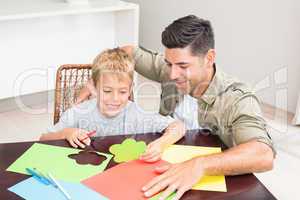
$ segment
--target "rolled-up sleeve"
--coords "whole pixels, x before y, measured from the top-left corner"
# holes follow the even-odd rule
[[[266,144],[273,150],[274,156],[277,155],[271,138],[268,132],[266,123],[262,115],[261,109],[258,100],[255,95],[247,94],[240,98],[232,107],[229,119],[230,119],[230,127],[233,139],[233,143],[237,145],[243,143],[253,140],[255,140]]]
[[[147,78],[154,81],[161,82],[163,81],[166,76],[167,66],[163,55],[157,53],[142,47],[135,47],[133,52],[133,56],[135,61],[135,69],[138,73]]]

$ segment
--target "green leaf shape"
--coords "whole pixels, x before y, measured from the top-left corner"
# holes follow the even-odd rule
[[[145,152],[146,148],[146,143],[143,141],[137,141],[131,138],[127,138],[129,139],[125,139],[121,144],[115,144],[110,147],[109,150],[114,156],[114,161],[117,163],[127,162],[133,160],[138,159],[141,154]]]

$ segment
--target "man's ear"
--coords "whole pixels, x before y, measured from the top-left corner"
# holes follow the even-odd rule
[[[206,52],[205,60],[205,64],[208,65],[213,65],[215,62],[216,53],[215,49],[209,49],[207,53]]]

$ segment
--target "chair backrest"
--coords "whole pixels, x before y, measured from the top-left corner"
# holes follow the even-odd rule
[[[89,79],[91,79],[92,71],[92,64],[66,64],[59,67],[56,74],[56,81],[55,96],[54,119],[54,125],[58,122],[60,118],[62,113],[73,105],[76,101],[81,89],[85,86]],[[129,99],[132,101],[134,100],[133,92],[132,92]]]
[[[67,64],[59,67],[56,74],[56,83],[55,96],[54,119],[54,124],[58,122],[61,115],[64,111],[71,107],[76,100],[78,96],[80,91],[88,81],[91,77],[91,69],[92,65],[90,64]]]

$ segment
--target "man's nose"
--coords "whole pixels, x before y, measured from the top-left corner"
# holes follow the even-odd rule
[[[177,67],[173,65],[170,67],[170,79],[173,80],[177,79],[179,76],[179,74],[178,67]]]

